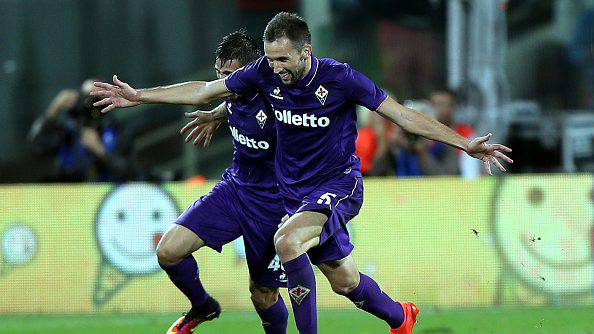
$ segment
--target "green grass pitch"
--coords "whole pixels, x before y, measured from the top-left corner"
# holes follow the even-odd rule
[[[422,310],[414,334],[477,334],[481,333],[506,334],[527,334],[531,333],[548,334],[594,334],[594,308],[590,307],[574,308],[511,308],[448,310]],[[171,322],[178,318],[178,314],[110,314],[88,315],[37,315],[33,316],[19,315],[0,315],[0,334],[30,333],[38,334],[105,334],[126,333],[163,334]],[[321,311],[319,315],[319,333],[364,334],[389,333],[384,323],[361,311]],[[218,320],[199,326],[194,334],[212,334],[263,333],[256,314],[252,312],[224,312]],[[292,317],[289,320],[289,333],[297,334]]]

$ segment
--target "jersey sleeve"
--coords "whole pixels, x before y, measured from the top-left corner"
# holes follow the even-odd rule
[[[261,63],[263,58],[259,58],[258,60],[254,61],[239,69],[235,71],[226,78],[224,82],[226,87],[230,92],[242,95],[256,92],[258,89],[259,67]]]
[[[345,63],[345,75],[343,83],[346,87],[346,92],[350,100],[375,112],[387,98],[388,96],[386,92],[378,87],[374,82],[361,73],[353,69]]]

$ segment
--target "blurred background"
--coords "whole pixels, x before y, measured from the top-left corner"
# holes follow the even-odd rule
[[[73,318],[88,329],[97,318],[111,328],[136,331],[126,314],[136,314],[146,333],[162,333],[187,304],[156,264],[155,241],[187,206],[211,188],[232,160],[231,132],[221,126],[208,150],[185,144],[178,133],[185,122],[183,113],[197,107],[147,105],[100,115],[88,97],[92,80],[111,80],[112,74],[138,88],[192,80],[214,79],[214,49],[224,35],[243,27],[260,42],[265,25],[278,11],[298,12],[310,25],[314,55],[346,62],[368,76],[403,104],[426,113],[468,137],[493,132],[493,140],[514,148],[508,176],[485,177],[481,163],[441,144],[412,136],[365,109],[358,110],[359,134],[356,147],[366,179],[366,200],[361,214],[350,225],[360,270],[376,277],[384,289],[397,298],[413,300],[428,311],[419,328],[419,333],[594,333],[594,271],[593,183],[594,159],[594,0],[219,0],[215,1],[149,0],[0,0],[0,268],[0,333],[22,332],[24,323],[35,333],[54,328],[64,334]],[[237,321],[259,333],[257,317],[251,310],[242,242],[238,240],[221,254],[203,250],[197,255],[205,285],[232,315],[210,329],[221,334]],[[339,326],[345,317],[361,317],[348,302],[333,294],[320,275],[319,300],[322,326]],[[371,318],[357,318],[362,327],[352,333],[379,332],[384,326]],[[518,311],[515,307],[527,308],[524,320],[502,329],[499,321]],[[467,330],[451,324],[458,308],[466,310]],[[125,249],[113,250],[110,241],[120,239]],[[88,314],[98,318],[69,317],[65,314]],[[351,333],[344,327],[322,327]]]

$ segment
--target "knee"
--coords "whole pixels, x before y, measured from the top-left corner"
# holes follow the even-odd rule
[[[256,309],[261,311],[269,308],[274,305],[277,301],[279,295],[278,290],[279,289],[257,286],[255,284],[251,284],[250,287],[251,299]]]
[[[303,253],[301,249],[301,241],[287,233],[284,233],[281,228],[275,235],[274,238],[275,249],[277,253],[281,258],[281,259],[289,257]]]
[[[159,243],[156,250],[158,261],[161,265],[170,266],[174,265],[178,263],[183,259],[184,255],[179,254],[176,252],[174,247],[172,247],[167,243]]]
[[[356,277],[349,275],[348,277],[345,277],[339,281],[335,282],[331,282],[330,281],[332,290],[336,293],[343,296],[347,296],[349,294],[359,286],[360,280]]]

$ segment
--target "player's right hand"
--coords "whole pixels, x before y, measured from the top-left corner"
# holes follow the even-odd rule
[[[216,130],[224,120],[220,118],[217,119],[213,117],[212,112],[198,110],[190,113],[186,113],[186,117],[193,119],[189,122],[181,129],[180,134],[182,135],[188,131],[191,132],[186,136],[185,141],[187,143],[193,139],[193,145],[198,145],[204,138],[203,148],[208,147]]]
[[[94,82],[94,86],[102,89],[100,90],[90,92],[90,96],[102,98],[101,100],[94,103],[93,106],[105,106],[100,112],[105,113],[116,108],[123,108],[135,106],[141,104],[138,91],[125,82],[119,80],[115,74],[113,77],[113,84],[101,82]]]
[[[492,135],[491,133],[484,136],[475,138],[468,143],[468,147],[466,151],[470,156],[483,161],[485,169],[489,175],[492,175],[490,163],[493,163],[501,172],[506,172],[505,168],[498,159],[500,159],[508,163],[513,163],[513,160],[503,153],[501,152],[513,152],[509,147],[499,144],[487,144],[487,141],[491,139]]]

